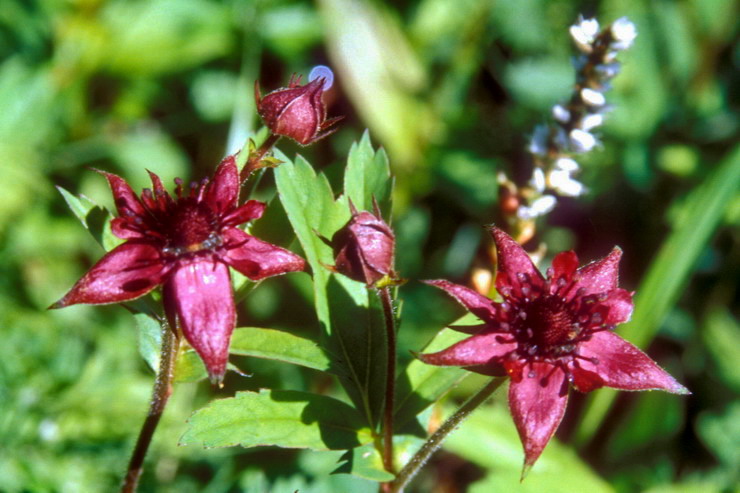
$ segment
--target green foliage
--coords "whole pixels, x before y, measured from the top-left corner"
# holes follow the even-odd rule
[[[123,175],[137,191],[150,185],[144,167],[161,174],[168,187],[175,176],[199,181],[250,136],[260,143],[251,92],[256,78],[265,92],[286,85],[291,72],[306,74],[318,62],[334,67],[338,83],[326,96],[330,116],[345,115],[337,133],[305,149],[281,139],[283,167],[251,179],[242,194],[270,202],[264,217],[249,228],[256,236],[304,253],[313,272],[253,283],[236,276],[239,325],[232,340],[232,362],[252,378],[229,373],[223,390],[209,388],[200,358],[187,346],[179,354],[174,392],[148,458],[141,491],[373,491],[390,476],[382,470],[376,434],[385,381],[384,333],[374,293],[325,269],[334,259],[324,241],[349,219],[348,195],[360,209],[369,209],[374,194],[397,237],[397,270],[412,281],[401,287],[395,449],[397,464],[404,463],[445,411],[474,392],[477,381],[458,368],[429,367],[413,359],[411,351],[440,349],[463,335],[441,328],[462,314],[455,304],[413,280],[442,277],[467,285],[471,269],[489,267],[482,224],[499,223],[496,172],[503,169],[523,182],[530,167],[524,150],[534,125],[548,119],[547,109],[567,92],[571,51],[567,28],[580,12],[596,14],[602,24],[625,15],[638,24],[636,46],[619,56],[623,67],[606,99],[613,107],[599,136],[604,146],[580,161],[588,196],[562,202],[526,247],[547,243],[544,266],[558,249],[574,248],[582,258],[596,258],[617,243],[623,248],[622,285],[637,292],[633,322],[617,330],[673,372],[694,394],[682,400],[655,394],[615,398],[604,389],[590,395],[582,417],[575,406],[565,415],[563,442],[552,444],[520,485],[521,448],[501,399],[470,417],[408,491],[423,491],[451,482],[462,491],[518,490],[731,491],[737,483],[738,357],[737,283],[738,167],[734,64],[738,2],[724,0],[568,2],[562,1],[413,0],[409,2],[176,0],[10,2],[0,8],[0,325],[4,337],[0,355],[0,481],[3,491],[115,491],[151,396],[152,369],[157,367],[161,328],[154,317],[158,293],[127,305],[137,316],[117,307],[77,307],[46,311],[103,254],[121,241],[110,233],[111,201],[107,184],[91,167]],[[268,428],[245,438],[257,417],[237,408],[243,403],[268,416],[284,411],[290,427]],[[206,441],[318,448],[326,451],[234,447],[203,450]],[[213,431],[206,424],[219,406],[231,407],[232,427]],[[195,446],[177,447],[182,433]],[[366,127],[382,150],[371,147]]]
[[[189,428],[180,440],[181,445],[197,443],[207,447],[276,445],[287,448],[309,448],[315,450],[347,449],[371,441],[373,436],[364,426],[362,417],[349,405],[329,397],[295,391],[263,390],[258,393],[241,392],[232,398],[218,400],[198,411],[189,420]]]
[[[740,147],[736,147],[718,166],[704,183],[695,189],[676,212],[673,231],[664,244],[638,291],[636,309],[631,321],[620,329],[620,335],[639,346],[644,346],[653,338],[670,307],[674,305],[691,272],[692,267],[724,214],[726,206],[740,187]],[[592,395],[588,409],[581,423],[578,436],[579,441],[586,441],[594,434],[616,395],[611,389]]]
[[[360,209],[371,204],[373,196],[381,200],[389,196],[388,161],[383,152],[374,153],[367,136],[350,153],[345,178],[345,194],[335,201],[332,190],[325,176],[316,173],[306,161],[300,158],[293,163],[281,157],[284,162],[275,172],[279,196],[312,270],[314,301],[322,332],[322,339],[331,359],[330,370],[337,375],[357,408],[361,410],[369,427],[375,428],[384,398],[386,358],[385,332],[382,312],[376,296],[361,283],[331,273],[327,267],[333,263],[332,249],[327,243],[350,218],[348,198]]]
[[[486,476],[470,485],[469,492],[506,491],[537,492],[543,491],[568,492],[577,489],[592,492],[608,492],[615,491],[570,449],[554,441],[548,445],[535,467],[530,470],[525,480],[520,482],[521,458],[519,451],[521,446],[518,435],[504,404],[499,401],[489,407],[483,407],[468,419],[457,433],[452,434],[445,444],[445,448],[484,468],[487,472]]]
[[[318,370],[325,371],[329,369],[331,359],[319,348],[315,342],[281,331],[259,328],[237,328],[232,335],[230,350],[231,354],[235,354],[277,360]]]

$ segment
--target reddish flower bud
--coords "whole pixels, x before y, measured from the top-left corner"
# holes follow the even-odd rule
[[[258,112],[273,134],[289,137],[302,145],[308,145],[332,133],[337,129],[327,130],[342,117],[326,120],[326,107],[322,100],[322,93],[332,85],[327,75],[320,75],[305,85],[300,85],[301,76],[294,76],[290,79],[288,87],[276,90],[262,97],[260,92],[259,83],[255,81],[255,98]]]
[[[370,288],[386,276],[391,278],[396,277],[393,269],[395,238],[392,230],[382,218],[377,203],[374,203],[375,214],[366,211],[358,212],[350,200],[350,207],[352,214],[350,221],[334,235],[331,242],[335,258],[334,270],[357,281],[366,283]]]

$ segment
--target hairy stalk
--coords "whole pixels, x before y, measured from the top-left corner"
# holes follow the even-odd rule
[[[261,146],[252,153],[251,152],[246,163],[242,169],[240,175],[240,179],[243,184],[253,172],[263,167],[262,162],[265,156],[282,136],[271,133]]]
[[[449,418],[443,423],[404,467],[399,473],[397,477],[391,484],[390,493],[400,493],[416,475],[433,454],[442,444],[446,437],[460,425],[472,412],[492,395],[506,379],[502,377],[496,377],[468,400]]]
[[[387,364],[386,387],[383,431],[384,435],[383,463],[386,470],[391,473],[395,472],[393,461],[393,438],[394,434],[393,425],[393,420],[395,385],[396,345],[396,337],[395,316],[393,308],[393,301],[389,286],[385,286],[378,289],[378,294],[382,303],[386,328],[387,342]]]
[[[143,463],[155,431],[171,394],[176,359],[179,347],[179,337],[166,321],[162,321],[162,342],[159,367],[154,386],[149,411],[141,430],[134,450],[131,457],[121,491],[123,493],[132,493],[137,490],[139,478],[143,469]]]

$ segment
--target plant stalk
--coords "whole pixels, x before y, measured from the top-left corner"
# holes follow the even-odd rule
[[[179,346],[179,337],[175,331],[171,329],[167,321],[162,321],[162,342],[159,367],[154,386],[149,411],[141,430],[134,450],[132,454],[121,490],[122,493],[132,493],[136,492],[145,457],[158,424],[171,394],[175,367]]]
[[[240,178],[241,183],[244,183],[254,171],[263,167],[262,165],[262,161],[265,156],[272,148],[281,136],[276,134],[271,133],[258,149],[249,155],[248,159],[241,171]]]
[[[479,391],[470,398],[449,418],[437,429],[399,473],[394,481],[390,483],[389,493],[402,493],[404,489],[422,468],[432,455],[442,444],[446,437],[460,425],[473,411],[490,397],[501,385],[506,380],[502,376],[493,379]]]
[[[396,353],[396,338],[395,315],[393,307],[393,300],[388,285],[378,289],[378,294],[380,298],[383,309],[386,329],[387,343],[387,368],[383,430],[384,434],[383,461],[384,468],[391,473],[395,473],[393,457],[393,438],[394,434],[393,421],[395,387]]]

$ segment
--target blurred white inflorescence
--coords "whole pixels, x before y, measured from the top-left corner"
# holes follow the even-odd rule
[[[527,185],[518,194],[519,204],[511,217],[513,221],[530,221],[536,217],[549,213],[556,205],[558,196],[578,197],[587,191],[585,186],[573,177],[581,169],[573,156],[589,152],[601,144],[592,131],[603,123],[609,108],[606,101],[605,93],[610,87],[610,80],[618,74],[621,65],[616,60],[617,54],[631,46],[637,35],[635,25],[624,16],[602,30],[597,20],[580,18],[577,23],[570,27],[570,35],[579,53],[574,59],[573,63],[576,70],[576,83],[571,97],[568,102],[555,105],[552,110],[553,124],[536,126],[533,132],[528,149],[533,158],[533,174]],[[510,189],[516,188],[505,176],[499,175],[500,184]]]

